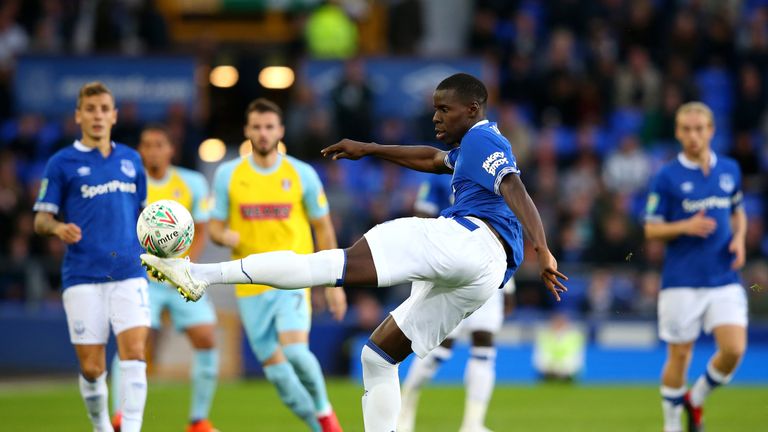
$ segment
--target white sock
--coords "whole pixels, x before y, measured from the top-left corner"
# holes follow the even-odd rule
[[[397,430],[403,432],[409,432],[413,430],[415,426],[415,421],[421,387],[432,379],[442,363],[450,358],[452,354],[451,350],[442,346],[438,346],[433,350],[424,358],[415,357],[409,369],[405,380],[403,384],[401,408]]]
[[[362,400],[364,423],[365,432],[395,432],[400,406],[400,397],[398,365],[385,353],[370,341],[362,350],[361,358],[363,370],[363,378],[365,391]]]
[[[683,397],[687,390],[685,385],[679,388],[673,388],[665,386],[661,386],[660,391],[662,398],[662,406],[664,426],[664,432],[682,432],[682,425]]]
[[[214,264],[191,264],[191,271],[194,277],[204,280],[212,284],[262,284],[282,289],[298,289],[319,285],[342,286],[346,259],[345,250],[339,249],[318,251],[312,254],[300,254],[290,251],[280,251],[249,255],[243,259]]]
[[[705,400],[712,390],[722,385],[728,384],[734,374],[726,375],[716,369],[710,360],[707,365],[705,373],[700,376],[692,387],[690,392],[691,402],[692,405],[698,407],[702,406]]]
[[[466,366],[464,379],[466,388],[465,410],[462,424],[462,428],[472,429],[484,426],[486,412],[494,388],[495,380],[495,367],[496,349],[493,347],[475,347],[473,346],[470,351],[470,358]]]
[[[80,392],[84,400],[89,417],[96,432],[113,432],[110,420],[107,406],[108,402],[108,388],[106,382],[106,371],[93,381],[89,381],[81,375],[79,375],[79,384]]]
[[[122,395],[123,399],[121,404],[122,412],[121,432],[139,432],[141,429],[147,393],[146,364],[144,361],[136,360],[120,360]]]

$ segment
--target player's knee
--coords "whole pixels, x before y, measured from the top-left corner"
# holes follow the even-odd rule
[[[87,362],[81,365],[81,373],[86,380],[90,381],[94,381],[104,373],[106,369],[104,365],[101,365],[95,362],[91,363]]]
[[[476,347],[492,347],[494,342],[492,333],[487,331],[476,331],[471,334],[472,341],[472,345]]]
[[[451,350],[453,346],[454,340],[455,339],[447,338],[439,345],[449,350]]]
[[[739,362],[744,355],[747,348],[742,344],[728,344],[721,347],[720,350],[721,354],[724,358],[726,360],[730,362],[735,363]]]
[[[312,355],[307,343],[294,343],[282,346],[282,350],[285,356],[289,362],[293,362],[297,360],[302,359],[308,356]]]
[[[193,346],[196,350],[210,350],[215,348],[215,335],[213,330],[209,331],[196,333],[193,337],[190,338]]]
[[[667,358],[668,358],[668,362],[675,364],[686,364],[689,362],[692,355],[692,344],[681,344],[679,345],[671,345],[669,346]]]

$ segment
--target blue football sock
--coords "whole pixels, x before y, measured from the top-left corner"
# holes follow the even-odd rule
[[[309,349],[307,344],[303,343],[297,343],[284,346],[283,351],[286,357],[293,367],[301,382],[311,395],[314,403],[317,414],[326,414],[330,412],[330,404],[328,398],[324,379],[321,367],[316,357]]]
[[[120,362],[119,355],[115,352],[111,365],[111,369],[109,374],[110,380],[110,390],[112,411],[113,415],[121,410],[120,402],[122,399],[120,392],[121,387],[120,380]]]
[[[276,387],[282,401],[290,410],[307,424],[313,432],[321,432],[321,427],[315,415],[313,401],[308,392],[301,383],[291,365],[287,362],[277,363],[263,367],[266,378]]]
[[[195,350],[191,372],[192,392],[190,410],[190,420],[194,421],[208,418],[211,406],[217,386],[219,365],[219,352],[215,349],[208,350]]]

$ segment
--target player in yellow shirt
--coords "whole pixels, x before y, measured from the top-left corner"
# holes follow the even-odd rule
[[[153,334],[162,327],[161,317],[162,311],[168,309],[175,328],[186,333],[194,349],[191,372],[192,392],[188,432],[211,432],[215,430],[207,419],[216,389],[218,376],[218,352],[215,347],[215,331],[216,315],[212,304],[207,297],[196,303],[188,303],[178,296],[174,289],[163,283],[150,279],[149,288],[149,299]],[[142,131],[138,148],[147,173],[147,204],[163,199],[171,199],[180,203],[190,211],[195,222],[195,236],[189,251],[190,259],[198,259],[202,252],[205,242],[205,229],[209,218],[208,199],[209,188],[206,179],[198,172],[172,165],[173,146],[166,129],[160,125],[150,125]],[[119,380],[117,369],[113,367],[113,389]],[[113,425],[119,427],[120,416],[116,414]]]
[[[302,254],[336,248],[337,244],[326,198],[319,178],[311,166],[278,151],[278,144],[284,135],[282,110],[267,99],[256,99],[246,109],[244,133],[252,146],[252,154],[224,163],[218,168],[214,180],[214,194],[215,202],[209,227],[211,238],[215,243],[232,248],[233,260],[256,253],[280,250],[291,250]],[[262,285],[244,284],[235,286],[243,325],[251,347],[263,367],[266,378],[275,385],[282,401],[314,431],[336,432],[341,430],[328,398],[319,362],[308,348],[308,335],[311,322],[309,290],[283,291]],[[346,298],[342,287],[327,287],[325,291],[329,307],[335,318],[341,320],[346,310]],[[313,230],[317,245],[313,245]]]

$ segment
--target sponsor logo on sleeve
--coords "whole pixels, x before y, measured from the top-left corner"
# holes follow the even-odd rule
[[[646,205],[646,214],[654,214],[656,211],[658,207],[660,199],[659,195],[656,193],[651,193],[648,197]]]
[[[49,180],[47,178],[43,178],[41,181],[39,193],[39,200],[43,200],[45,197],[47,190]]]
[[[485,160],[482,165],[483,169],[493,176],[495,176],[498,168],[505,165],[509,163],[508,159],[506,157],[503,152],[495,152],[488,156]]]

